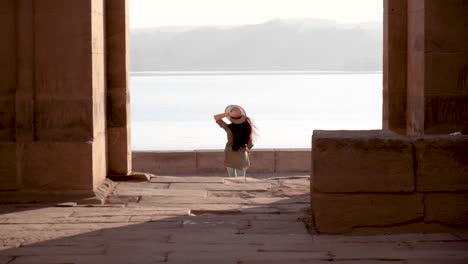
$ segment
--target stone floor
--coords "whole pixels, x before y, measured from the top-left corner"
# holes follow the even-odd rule
[[[55,264],[86,263],[232,263],[238,264],[257,263],[320,263],[361,264],[380,263],[435,264],[468,263],[468,233],[404,234],[369,236],[320,235],[306,229],[304,223],[311,222],[305,217],[309,202],[309,180],[307,176],[241,179],[214,177],[160,177],[152,177],[150,182],[118,182],[104,205],[94,204],[92,200],[67,200],[52,203],[28,201],[19,202],[4,202],[0,207],[0,264],[39,263]]]

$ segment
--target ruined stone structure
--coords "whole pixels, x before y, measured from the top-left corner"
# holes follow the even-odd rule
[[[313,168],[311,188],[313,214],[317,231],[325,233],[336,233],[351,232],[368,229],[378,232],[394,229],[406,231],[439,231],[448,227],[468,226],[468,136],[449,136],[454,132],[468,133],[468,88],[467,84],[468,54],[468,2],[460,0],[385,0],[384,5],[384,70],[383,131],[313,131]]]
[[[108,174],[128,174],[131,170],[131,160],[129,126],[128,67],[127,0],[99,0],[46,1],[38,0],[6,0],[0,2],[0,24],[3,30],[0,48],[0,190],[28,190],[91,191],[103,181]]]
[[[457,131],[468,132],[468,10],[468,1],[461,0],[384,0],[384,80],[383,131],[345,132],[315,131],[313,138],[312,212],[318,232],[334,233],[349,232],[361,227],[392,227],[404,225],[417,229],[422,226],[466,225],[468,221],[468,136],[453,137],[446,134]],[[2,0],[0,4],[0,26],[3,30],[0,47],[0,190],[80,192],[91,192],[101,184],[108,175],[130,175],[131,169],[130,132],[128,82],[128,21],[127,0]],[[188,169],[200,169],[196,154],[188,154],[196,166]],[[283,164],[274,162],[280,167],[296,169],[301,165]],[[201,156],[209,159],[211,153],[202,153]],[[286,152],[277,155],[290,155]]]

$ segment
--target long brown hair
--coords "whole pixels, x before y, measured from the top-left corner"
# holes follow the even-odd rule
[[[228,125],[233,135],[233,139],[232,150],[237,151],[242,147],[246,147],[249,141],[253,142],[255,138],[256,134],[256,128],[254,124],[250,118],[246,117],[246,121],[242,123],[238,124],[236,124],[232,123]]]

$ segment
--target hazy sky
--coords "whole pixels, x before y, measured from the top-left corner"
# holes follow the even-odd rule
[[[381,21],[383,18],[383,0],[129,0],[130,18],[130,27],[135,28],[154,27],[172,25],[227,25],[250,24],[260,23],[277,18],[304,18],[306,17],[336,20],[343,23],[350,23],[364,21]]]

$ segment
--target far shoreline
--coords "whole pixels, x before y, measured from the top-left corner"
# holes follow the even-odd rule
[[[331,71],[311,70],[248,70],[243,71],[237,70],[215,70],[211,71],[207,70],[199,71],[194,71],[188,70],[186,71],[131,71],[129,76],[196,76],[200,76],[207,75],[205,76],[228,75],[318,75],[331,74],[329,75],[338,74],[382,74],[382,70],[370,70],[356,71],[344,70],[340,71],[336,70]]]

